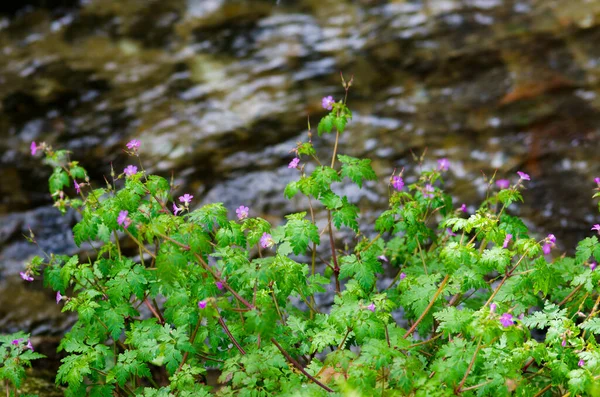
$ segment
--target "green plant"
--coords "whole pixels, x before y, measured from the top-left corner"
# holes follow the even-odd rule
[[[21,388],[26,376],[25,367],[30,367],[32,360],[46,357],[43,355],[35,352],[30,340],[30,335],[23,332],[20,332],[8,335],[0,335],[0,381],[4,386],[7,397],[20,395],[18,389]]]
[[[548,257],[557,240],[551,235],[537,241],[520,219],[507,213],[510,205],[522,200],[520,190],[530,177],[521,171],[517,182],[489,180],[488,196],[470,216],[465,206],[455,209],[451,198],[439,188],[449,160],[439,159],[438,167],[414,176],[392,175],[389,179],[389,206],[371,226],[359,224],[360,208],[339,192],[340,183],[362,186],[379,180],[368,160],[337,154],[338,140],[353,116],[343,100],[336,103],[331,97],[323,98],[323,107],[331,111],[318,124],[318,134],[336,134],[331,158],[319,158],[311,141],[298,143],[289,168],[298,169],[298,179],[289,183],[283,194],[288,198],[303,194],[310,204],[304,211],[287,215],[285,223],[275,227],[241,204],[232,220],[223,204],[213,203],[191,211],[192,195],[184,194],[173,205],[173,186],[167,180],[131,165],[101,188],[92,188],[85,171],[63,151],[56,151],[46,144],[32,144],[32,153],[42,149],[53,170],[49,188],[58,209],[76,208],[82,218],[73,230],[76,244],[91,243],[97,256],[85,260],[57,255],[32,260],[24,275],[31,278],[43,271],[45,284],[57,291],[66,311],[78,312],[78,320],[58,347],[68,353],[58,373],[56,382],[68,385],[67,395],[203,396],[212,393],[204,378],[209,366],[221,370],[219,395],[376,395],[445,396],[456,395],[531,396],[569,394],[600,395],[600,353],[596,338],[600,332],[598,283],[600,278],[592,258],[600,261],[600,245],[595,235],[580,242],[576,257]],[[330,283],[336,295],[331,308],[317,308],[314,295],[324,293]],[[352,247],[337,247],[335,235],[339,229],[351,230],[356,237]],[[383,286],[378,280],[386,269],[397,274],[391,283]],[[128,142],[128,154],[139,159],[140,141]],[[408,328],[400,327],[394,318],[402,307]],[[135,251],[120,247],[120,236],[135,245]],[[328,246],[328,258],[318,253],[320,245]],[[534,340],[531,330],[541,330],[544,336]],[[68,196],[72,180],[78,196]],[[347,94],[353,81],[342,81]],[[317,226],[321,213],[326,226]],[[326,268],[322,275],[316,270],[319,264]]]

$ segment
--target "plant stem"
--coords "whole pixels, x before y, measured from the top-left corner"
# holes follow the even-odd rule
[[[194,341],[198,331],[200,324],[201,326],[202,316],[199,316],[196,326],[192,333],[190,337],[190,342],[192,345]],[[186,351],[183,356],[182,360],[176,372],[176,373],[180,372],[181,369],[185,363],[188,357],[188,352]]]
[[[545,393],[548,390],[552,387],[552,385],[551,383],[549,384],[538,392],[532,397],[539,397]]]
[[[501,281],[484,305],[484,307],[489,305],[492,301],[493,299],[499,291],[502,286],[506,281],[512,274],[513,272],[519,265],[525,257],[529,250],[528,248],[523,254],[514,267],[513,267],[507,272]]]
[[[322,383],[307,372],[304,369],[296,360],[289,355],[274,338],[270,338],[272,342],[285,357],[288,361],[308,378],[316,384],[328,392],[333,392],[333,390],[327,386]]]
[[[143,302],[156,318],[158,319],[160,324],[163,325],[164,325],[165,321],[161,314],[157,311],[155,307],[149,302],[148,298],[145,298]]]
[[[466,381],[476,359],[478,353],[481,347],[481,341],[482,343],[483,334],[479,339],[478,344],[467,369],[464,376],[459,384],[457,389],[456,389],[459,393],[462,391],[462,387]]]
[[[242,355],[246,355],[245,351],[237,341],[231,333],[224,321],[222,317],[219,315],[218,321],[221,325],[228,336],[232,342],[240,352]]]
[[[403,337],[406,338],[412,334],[420,322],[421,322],[432,307],[439,296],[442,292],[449,279],[449,275],[446,275],[430,302],[426,308],[417,320],[405,334]]]
[[[331,216],[331,212],[332,211],[328,210],[328,226],[329,236],[332,254],[332,258],[334,266],[333,271],[335,279],[336,293],[339,294],[341,290],[339,279],[340,268],[338,264],[333,233],[332,223]]]
[[[567,302],[582,288],[584,284],[581,284],[575,288],[570,294],[561,301],[558,305],[561,306]]]

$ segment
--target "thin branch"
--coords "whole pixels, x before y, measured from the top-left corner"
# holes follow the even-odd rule
[[[432,307],[439,296],[442,292],[449,279],[449,275],[446,275],[430,302],[419,318],[417,320],[405,334],[403,337],[406,339],[412,334],[420,322],[421,322]]]
[[[307,372],[305,370],[296,360],[289,355],[274,338],[271,338],[271,341],[293,366],[301,372],[308,378],[313,382],[325,390],[329,392],[333,392],[333,390],[327,386],[322,383],[314,377]]]

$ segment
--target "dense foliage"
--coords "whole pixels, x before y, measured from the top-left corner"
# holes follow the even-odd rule
[[[318,134],[336,134],[332,157],[318,157],[311,140],[298,143],[289,166],[299,172],[282,193],[288,198],[304,195],[308,207],[287,216],[284,224],[275,227],[241,203],[233,217],[220,202],[193,209],[193,195],[185,194],[175,199],[173,182],[145,172],[141,163],[129,166],[100,188],[92,186],[85,170],[64,151],[33,143],[31,152],[44,151],[46,163],[54,167],[49,186],[58,210],[77,209],[82,218],[72,231],[77,244],[90,243],[96,255],[85,259],[55,255],[33,259],[22,276],[30,278],[43,274],[45,284],[57,292],[65,311],[75,311],[79,318],[58,347],[67,353],[55,380],[72,396],[200,396],[215,393],[221,396],[312,395],[501,396],[600,395],[599,290],[600,273],[594,270],[600,257],[600,245],[595,235],[580,242],[575,257],[553,256],[555,236],[535,239],[521,220],[509,214],[509,206],[522,199],[520,191],[530,178],[523,172],[511,180],[489,180],[488,196],[473,214],[464,206],[455,209],[451,198],[441,190],[442,176],[451,163],[441,158],[436,167],[416,175],[376,176],[369,161],[336,153],[339,139],[353,116],[344,102],[324,97],[322,106],[330,112],[318,124]],[[371,226],[362,226],[359,207],[340,192],[346,184],[362,185],[376,181],[389,184],[389,206]],[[328,289],[336,295],[332,307],[317,307],[314,298]],[[212,391],[206,380],[207,369],[219,369],[221,388]],[[352,246],[336,246],[336,232],[356,235]],[[125,150],[132,159],[140,159],[141,143],[133,139]],[[381,282],[384,271],[396,274],[392,282]],[[352,81],[343,83],[347,93]]]

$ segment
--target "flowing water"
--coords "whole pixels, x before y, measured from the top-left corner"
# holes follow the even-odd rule
[[[283,200],[282,189],[296,174],[286,168],[296,141],[307,137],[307,116],[314,126],[323,114],[319,99],[326,95],[343,96],[339,73],[355,77],[349,100],[355,116],[341,142],[341,152],[371,158],[382,183],[368,185],[363,191],[347,188],[345,192],[367,212],[367,218],[385,205],[387,176],[395,169],[415,170],[413,155],[427,152],[424,167],[434,167],[438,158],[447,157],[452,163],[445,182],[459,204],[465,202],[471,208],[485,196],[485,178],[494,175],[515,180],[517,169],[532,175],[525,194],[526,204],[514,206],[513,212],[523,216],[540,236],[552,232],[559,238],[559,250],[572,251],[576,240],[591,234],[590,227],[599,220],[593,200],[594,176],[600,175],[599,150],[600,0],[42,0],[28,0],[0,5],[0,210],[0,332],[29,331],[43,341],[60,335],[72,321],[58,310],[50,293],[38,281],[24,286],[17,275],[26,260],[42,250],[75,254],[69,228],[77,221],[73,214],[62,218],[52,206],[47,190],[48,169],[28,153],[31,140],[44,141],[71,150],[100,185],[112,164],[118,172],[130,161],[121,150],[130,138],[141,139],[143,160],[148,171],[174,177],[199,202],[223,201],[230,210],[244,203],[253,214],[276,221],[281,215],[298,209],[296,203]],[[22,235],[33,229],[40,248],[26,243]],[[317,145],[327,151],[332,142],[328,137],[319,138]]]

